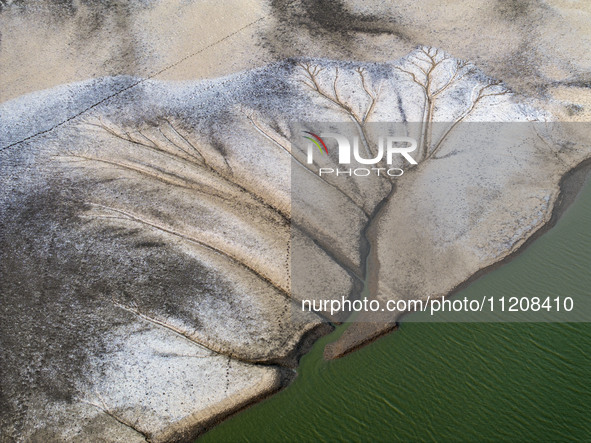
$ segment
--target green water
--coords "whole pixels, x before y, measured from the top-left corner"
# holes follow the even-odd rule
[[[281,393],[241,413],[204,435],[200,441],[324,441],[347,440],[359,441],[424,440],[591,440],[591,323],[425,323],[403,322],[400,330],[340,360],[325,362],[322,358],[323,345],[335,339],[334,335],[322,338],[301,361],[296,381]],[[484,294],[561,295],[591,295],[591,184],[588,180],[581,194],[556,225],[513,261],[480,279],[458,295],[481,298]]]

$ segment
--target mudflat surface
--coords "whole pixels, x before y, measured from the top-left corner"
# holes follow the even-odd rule
[[[582,21],[590,11],[559,3],[520,7],[471,1],[444,8],[441,2],[401,3],[395,10],[370,2],[361,7],[346,2],[333,4],[224,2],[158,3],[24,2],[1,3],[0,75],[3,79],[0,135],[2,290],[2,434],[13,440],[114,440],[186,441],[228,414],[287,385],[307,344],[330,330],[328,313],[302,313],[297,302],[312,293],[328,299],[358,295],[366,277],[372,297],[411,299],[442,296],[483,268],[504,259],[551,219],[562,176],[590,156],[587,127],[562,125],[559,131],[522,133],[520,143],[462,144],[462,129],[448,135],[449,123],[586,121],[589,115],[587,34]],[[307,179],[320,165],[305,166],[305,153],[293,143],[293,121],[341,122],[354,121],[362,139],[372,142],[371,122],[420,122],[435,136],[424,139],[418,150],[419,163],[398,180],[341,181]],[[352,327],[333,348],[342,354],[391,329],[396,316]],[[310,269],[323,269],[322,276],[294,284],[289,263],[293,245],[310,256]],[[428,96],[427,80],[444,87],[436,98]],[[474,29],[504,30],[490,39]],[[297,199],[298,219],[292,219],[293,196]],[[326,167],[336,162],[334,155],[322,159]],[[437,139],[436,123],[448,124]],[[421,68],[433,76],[421,79]]]

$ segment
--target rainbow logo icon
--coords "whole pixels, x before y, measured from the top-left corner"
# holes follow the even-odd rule
[[[304,138],[309,140],[311,141],[318,147],[321,152],[323,152],[323,148],[324,148],[324,152],[328,155],[328,151],[326,145],[322,139],[317,135],[311,132],[305,131],[303,131],[307,134],[311,135],[313,137],[304,136]]]

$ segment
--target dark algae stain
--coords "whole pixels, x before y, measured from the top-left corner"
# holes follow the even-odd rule
[[[108,75],[116,75],[137,72],[143,54],[144,48],[137,37],[132,23],[135,18],[142,10],[150,7],[149,3],[138,0],[131,1],[115,0],[42,0],[38,1],[26,0],[16,0],[8,5],[0,1],[0,13],[15,12],[30,22],[52,23],[59,28],[76,30],[67,35],[67,45],[78,54],[83,54],[86,59],[100,59],[101,55],[96,53],[104,49],[105,45],[115,45],[116,50],[112,50],[108,59],[103,61],[104,66],[108,67]],[[102,42],[97,46],[97,42]]]
[[[497,13],[501,18],[506,20],[510,22],[527,17],[532,11],[532,5],[530,0],[496,0],[495,4]]]
[[[299,40],[302,32],[308,33],[312,39],[322,40],[322,45],[336,51],[344,56],[352,56],[352,43],[358,34],[369,34],[373,35],[386,34],[408,42],[412,40],[392,16],[387,17],[371,14],[357,14],[350,11],[342,1],[316,0],[271,0],[272,15],[278,24],[271,30],[266,32],[261,38],[261,45],[277,55],[286,56],[296,56],[305,55],[307,50]]]

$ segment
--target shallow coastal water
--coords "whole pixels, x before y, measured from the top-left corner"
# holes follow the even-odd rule
[[[321,357],[325,344],[334,340],[339,331],[318,341],[310,353],[302,359],[295,382],[284,391],[230,419],[203,436],[201,441],[354,440],[451,440],[540,440],[589,439],[591,435],[591,354],[591,323],[426,323],[402,321],[401,329],[339,360],[326,362]],[[457,297],[480,298],[484,295],[584,295],[591,296],[591,183],[589,179],[577,199],[555,226],[512,261],[481,278],[459,293]]]

